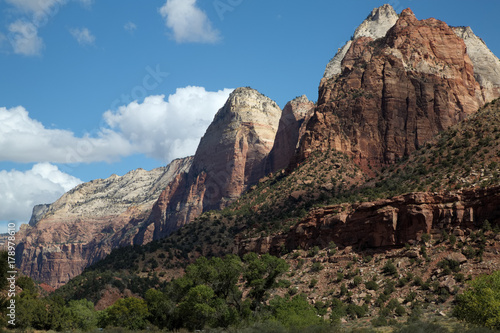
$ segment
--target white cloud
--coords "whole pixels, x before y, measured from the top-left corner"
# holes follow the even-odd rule
[[[10,171],[0,170],[0,203],[0,220],[13,220],[17,221],[28,222],[30,217],[33,206],[37,204],[51,203],[58,199],[61,195],[82,182],[81,180],[70,175],[62,172],[54,165],[47,163],[41,163],[33,166],[31,170],[23,172],[15,170]]]
[[[133,151],[131,145],[119,134],[109,130],[102,129],[95,138],[89,136],[78,138],[70,131],[46,128],[39,122],[30,118],[28,112],[20,106],[10,109],[0,108],[0,161],[8,161],[26,163],[46,162],[59,163],[74,163],[104,161],[110,161],[115,160],[122,156],[130,155]]]
[[[67,0],[5,0],[6,2],[20,10],[27,13],[32,14],[36,16],[45,15],[49,15],[50,11],[52,13],[54,6],[66,4]]]
[[[201,138],[217,111],[222,107],[233,89],[226,89],[215,92],[208,92],[202,87],[189,86],[184,88],[180,88],[166,100],[164,95],[146,97],[143,103],[133,102],[125,106],[120,107],[116,112],[108,111],[104,114],[104,119],[111,127],[116,130],[142,153],[162,161],[169,161],[174,158],[183,157],[194,154]]]
[[[75,38],[80,45],[93,45],[95,41],[95,36],[93,35],[92,34],[88,28],[73,28],[75,29],[70,29],[70,31],[71,35]]]
[[[165,20],[165,22],[168,28],[172,29],[174,38],[178,43],[187,42],[216,43],[220,38],[220,32],[212,27],[212,25],[205,12],[202,11],[197,5],[197,0],[167,0],[165,4],[160,9],[160,13]]]
[[[128,22],[124,25],[124,29],[127,31],[132,32],[136,30],[137,28],[136,24],[132,22]]]
[[[10,33],[9,38],[15,53],[30,56],[39,55],[44,45],[42,39],[38,35],[38,29],[33,23],[19,20],[9,25],[8,29]]]
[[[141,103],[135,102],[119,107],[117,111],[108,111],[102,116],[110,128],[102,128],[93,136],[76,137],[72,132],[66,130],[48,129],[41,123],[29,117],[29,113],[21,106],[9,109],[0,107],[0,161],[8,161],[22,163],[50,162],[55,163],[88,163],[100,161],[113,161],[132,154],[141,153],[167,163],[174,158],[183,157],[194,154],[200,139],[219,108],[223,106],[232,89],[226,89],[215,92],[206,91],[204,87],[187,87],[179,89],[165,101],[165,96],[149,96]]]

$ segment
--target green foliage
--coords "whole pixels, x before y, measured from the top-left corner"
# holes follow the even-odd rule
[[[92,330],[96,328],[98,323],[98,315],[94,308],[94,304],[86,299],[80,300],[74,300],[69,302],[68,307],[68,314],[71,319],[70,323],[72,324],[71,327],[73,329],[78,329],[84,331],[88,331]]]
[[[313,272],[317,272],[321,271],[324,267],[320,262],[314,262],[311,266],[311,271]]]
[[[214,305],[215,293],[213,289],[205,285],[197,285],[189,290],[187,294],[179,304],[176,310],[178,317],[182,318],[187,328],[191,330],[198,329],[203,329],[208,324],[214,320],[217,311]]]
[[[500,329],[500,270],[490,275],[481,276],[470,282],[470,287],[462,294],[457,295],[456,300],[457,305],[454,309],[454,315],[459,318],[473,324],[484,326],[493,329]]]
[[[323,320],[319,317],[315,308],[307,302],[307,298],[303,295],[297,295],[292,298],[286,298],[276,297],[270,301],[270,309],[271,309],[273,318],[279,322],[285,327],[298,329],[305,328],[310,326],[323,324]]]
[[[133,330],[144,329],[147,325],[148,321],[147,320],[149,314],[146,301],[133,297],[127,297],[129,298],[120,299],[111,306],[105,310],[99,324],[105,327],[109,326],[114,327],[121,327]]]
[[[275,286],[276,280],[280,275],[288,270],[288,264],[282,259],[265,254],[260,257],[254,253],[249,253],[244,256],[244,261],[247,265],[247,268],[243,275],[247,286],[251,288],[249,296],[254,299],[254,309],[265,299],[267,290]]]
[[[376,281],[372,280],[365,282],[366,289],[367,288],[369,290],[374,290],[374,291],[378,290],[379,286]]]
[[[47,309],[47,304],[44,300],[31,297],[31,296],[22,295],[20,298],[16,297],[16,327],[25,329],[26,328],[31,328],[43,330],[49,328],[49,317]]]
[[[398,272],[397,269],[392,260],[388,260],[385,264],[382,269],[382,272],[387,275],[397,275]]]

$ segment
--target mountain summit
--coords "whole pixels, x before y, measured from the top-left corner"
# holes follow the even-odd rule
[[[405,9],[399,16],[394,25],[390,26],[396,17],[389,6],[385,5],[375,10],[357,30],[357,35],[346,45],[347,51],[341,49],[330,63],[320,84],[318,105],[308,125],[300,150],[300,156],[302,160],[317,150],[324,151],[332,148],[346,153],[366,171],[373,167],[390,164],[416,150],[438,133],[464,119],[495,95],[494,80],[483,69],[476,73],[465,43],[447,23],[434,19],[418,20],[410,9]],[[382,22],[379,30],[373,27]],[[482,86],[475,78],[482,78]],[[385,36],[379,37],[387,27]],[[475,56],[476,61],[485,57]],[[476,53],[485,52],[484,47]]]

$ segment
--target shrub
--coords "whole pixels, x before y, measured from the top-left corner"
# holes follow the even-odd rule
[[[425,233],[421,235],[421,241],[424,243],[428,243],[430,241],[431,237],[429,234]]]
[[[372,280],[371,280],[367,282],[366,281],[365,285],[368,290],[374,290],[374,291],[378,290],[379,286],[376,281]]]
[[[384,274],[389,275],[396,275],[397,273],[398,272],[396,267],[390,259],[389,262],[388,260],[384,266],[383,266],[382,270]]]
[[[353,286],[355,287],[359,286],[362,282],[362,277],[358,275],[354,277],[353,282]]]
[[[462,294],[457,295],[456,300],[457,305],[454,309],[453,314],[460,319],[475,324],[487,327],[491,329],[500,329],[500,270],[490,275],[481,276],[472,281],[469,288]]]
[[[311,271],[313,272],[317,272],[321,271],[324,267],[320,262],[316,262],[311,265]]]

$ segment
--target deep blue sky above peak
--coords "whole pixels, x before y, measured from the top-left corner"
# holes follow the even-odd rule
[[[151,0],[147,1],[61,0],[0,0],[0,221],[28,222],[33,204],[50,203],[79,182],[108,177],[114,173],[121,175],[136,168],[150,169],[165,165],[172,159],[193,154],[200,139],[215,114],[233,89],[242,86],[251,86],[281,105],[304,93],[314,102],[317,98],[317,88],[327,63],[374,7],[389,3],[399,12],[409,6],[419,19],[434,17],[453,25],[470,25],[496,55],[500,54],[497,19],[500,3],[486,0],[473,2],[460,0],[430,1],[426,0],[386,1],[367,0],[347,1],[316,0],[312,1],[278,0]]]

